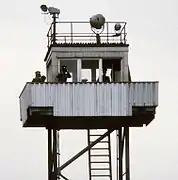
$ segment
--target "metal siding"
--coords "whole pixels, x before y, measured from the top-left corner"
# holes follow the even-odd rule
[[[20,109],[21,119],[24,124],[27,119],[27,110],[28,106],[32,104],[31,92],[31,88],[30,84],[27,84],[23,92],[20,97]]]
[[[122,83],[120,84],[111,84],[112,94],[112,116],[126,116],[127,114],[127,102],[126,85]]]
[[[137,82],[139,83],[130,83],[130,88],[128,88],[129,92],[129,102],[134,106],[157,106],[158,104],[158,83],[153,82],[149,82],[141,83]]]
[[[97,111],[95,115],[100,116],[112,116],[111,105],[112,107],[111,103],[112,99],[111,98],[111,86],[108,85],[110,84],[96,84],[96,98],[97,104],[96,102]]]
[[[158,82],[133,82],[131,83],[114,83],[108,84],[98,83],[90,83],[82,84],[77,83],[65,84],[27,84],[23,92],[20,97],[21,119],[22,117],[23,123],[27,118],[27,109],[29,105],[35,107],[40,106],[44,107],[48,106],[52,106],[54,110],[54,116],[132,116],[132,106],[158,106]]]

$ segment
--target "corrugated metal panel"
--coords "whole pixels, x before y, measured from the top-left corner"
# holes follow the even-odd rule
[[[28,106],[32,104],[31,89],[30,87],[32,86],[29,84],[27,84],[23,91],[23,92],[20,96],[20,109],[21,119],[24,123],[27,119],[27,110]]]
[[[128,114],[129,111],[128,110],[129,106],[128,108],[128,102],[127,97],[128,99],[127,88],[127,84],[125,83],[122,83],[118,84],[112,84],[110,85],[112,90],[112,108],[111,106],[112,112],[112,116],[128,116],[132,114]]]
[[[82,84],[78,83],[60,84],[28,84],[20,97],[21,111],[21,115],[22,119],[26,119],[26,110],[29,105],[34,107],[41,106],[43,107],[48,106],[53,106],[54,112],[54,116],[132,116],[132,106],[158,106],[158,82],[139,82],[133,83],[118,83],[104,84],[92,83]]]
[[[129,101],[131,102],[132,106],[157,106],[158,104],[158,84],[157,82],[153,82],[141,83],[137,82],[139,83],[130,83],[129,86],[128,91],[129,89]]]

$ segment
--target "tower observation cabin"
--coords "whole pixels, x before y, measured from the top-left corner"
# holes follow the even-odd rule
[[[98,178],[113,179],[113,174],[111,167],[110,134],[116,130],[118,142],[118,168],[117,179],[122,180],[124,175],[122,158],[124,145],[125,143],[126,169],[126,180],[130,180],[129,159],[129,127],[141,127],[150,123],[155,117],[155,111],[158,104],[158,82],[154,82],[132,81],[128,60],[129,45],[127,41],[126,22],[114,22],[106,21],[104,16],[100,14],[94,15],[87,22],[80,21],[70,22],[58,21],[58,17],[60,12],[57,8],[49,7],[42,5],[41,9],[52,16],[53,20],[47,34],[47,52],[44,59],[46,66],[46,80],[40,80],[41,76],[37,77],[31,82],[27,82],[20,95],[20,113],[23,127],[43,127],[48,129],[48,160],[49,180],[60,178],[68,179],[62,175],[62,170],[81,155],[88,151],[89,157],[89,179],[93,180]],[[58,132],[65,129],[87,130],[88,134],[88,146],[64,164],[57,166],[57,159],[51,157],[57,156],[57,149],[56,145]],[[107,154],[109,158],[107,168],[93,168],[92,159],[92,155],[95,145],[102,142],[107,142]],[[96,136],[96,132],[101,132],[102,128],[103,132],[92,140],[92,137]],[[101,161],[96,160],[95,165]],[[100,170],[102,173],[97,174]]]

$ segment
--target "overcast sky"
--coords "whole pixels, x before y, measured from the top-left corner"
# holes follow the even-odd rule
[[[157,179],[166,180],[170,179],[177,180],[178,174],[178,115],[177,110],[178,94],[178,83],[177,79],[178,75],[178,50],[178,2],[175,0],[127,0],[123,1],[115,0],[92,0],[88,1],[80,0],[54,0],[48,1],[32,0],[26,1],[22,0],[4,1],[1,0],[0,23],[1,21],[0,36],[0,73],[1,81],[0,106],[1,110],[0,143],[0,179],[9,180],[15,179],[22,180],[38,180],[47,179],[47,132],[43,129],[23,129],[20,120],[19,101],[18,97],[26,82],[31,80],[36,70],[39,70],[45,73],[45,67],[44,58],[46,51],[46,35],[48,28],[49,19],[44,17],[41,13],[39,8],[41,4],[45,4],[55,6],[61,9],[60,20],[88,20],[94,14],[101,13],[105,16],[106,20],[118,20],[127,21],[128,43],[130,44],[129,61],[132,79],[136,81],[143,80],[155,80],[160,82],[159,87],[159,105],[155,120],[148,127],[140,128],[134,128],[131,132],[131,176],[132,180],[152,180]],[[63,161],[82,148],[86,144],[86,140],[84,132],[72,132],[68,133],[63,133],[62,143]],[[65,174],[73,180],[82,180],[87,178],[88,172],[85,165],[87,156],[84,156],[66,170]]]

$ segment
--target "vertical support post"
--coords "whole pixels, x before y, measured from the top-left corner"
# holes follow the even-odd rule
[[[120,61],[124,61],[122,63],[123,77],[123,81],[128,81],[129,80],[128,71],[128,52],[124,52],[124,56],[122,60]]]
[[[107,21],[106,25],[107,29],[107,44],[109,41],[109,35],[108,37],[109,31],[109,25]]]
[[[89,180],[91,180],[91,160],[90,159],[91,155],[91,151],[89,148],[88,153],[88,158],[89,172]],[[90,145],[90,129],[87,130],[88,141],[88,145]]]
[[[112,165],[111,152],[111,143],[110,138],[111,138],[109,133],[108,137],[109,147],[109,162],[110,166],[109,164],[110,168],[110,180],[112,180]]]
[[[48,180],[51,180],[52,172],[52,142],[51,129],[48,129]]]
[[[77,82],[81,82],[81,74],[82,64],[81,60],[82,61],[81,59],[77,59]]]
[[[53,33],[52,44],[56,44],[56,14],[53,14]]]
[[[103,81],[102,76],[103,62],[103,61],[100,57],[99,62],[99,82],[102,82]]]
[[[126,44],[126,22],[124,25],[124,44]]]
[[[71,29],[71,43],[73,43],[73,23],[72,22],[70,23]]]
[[[53,165],[54,169],[53,174],[53,179],[51,180],[57,180],[57,132],[54,128],[53,131],[53,157],[54,167]]]
[[[59,141],[60,137],[60,133],[61,132],[57,131],[57,158],[58,156],[57,161],[57,167],[60,167],[60,139]]]
[[[116,159],[117,157],[116,162],[116,180],[119,180],[119,163],[118,165],[119,157],[119,130],[116,130]]]
[[[121,64],[120,76],[120,80],[123,81],[124,81],[124,56],[125,54],[123,52],[122,58],[120,64],[121,62],[120,66]]]
[[[130,180],[130,165],[129,150],[129,127],[125,127],[125,156],[126,170],[126,180]]]
[[[51,56],[51,60],[50,58],[51,63],[50,66],[51,66],[48,70],[49,77],[48,81],[52,82],[56,82],[57,81],[56,77],[58,73],[58,58],[55,52],[53,52]]]
[[[94,66],[91,70],[92,79],[91,77],[92,82],[95,82],[96,80],[96,70]]]
[[[122,137],[122,133],[123,135],[122,131],[122,127],[120,127],[119,130],[119,180],[123,180],[123,143],[124,139]]]
[[[100,36],[101,35],[97,34],[96,35],[97,44],[101,44]]]
[[[57,73],[60,73],[60,60],[61,59],[57,58]]]
[[[111,82],[115,82],[115,77],[114,64],[112,63],[111,76]]]

